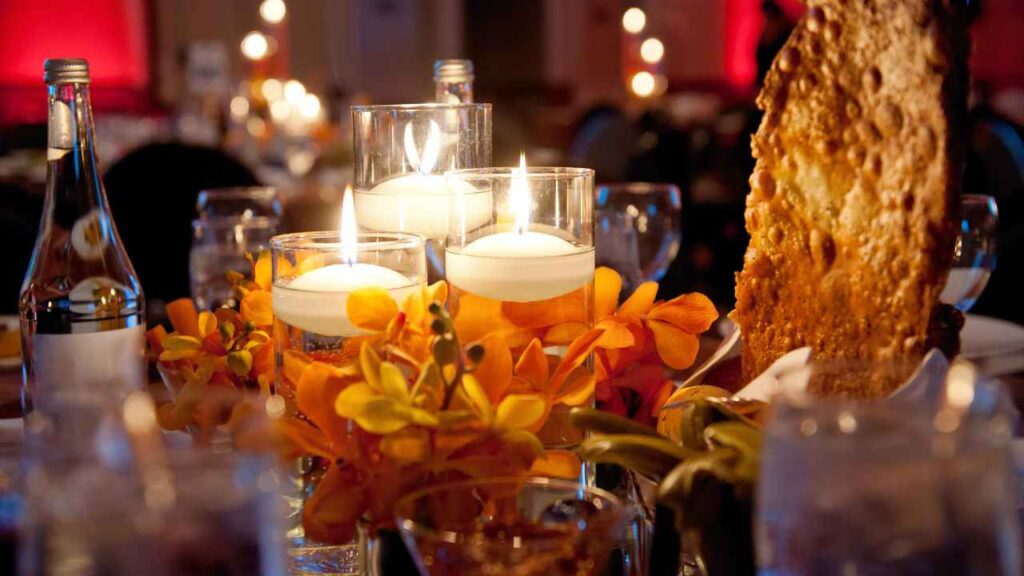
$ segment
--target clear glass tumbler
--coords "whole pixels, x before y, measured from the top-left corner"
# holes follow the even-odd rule
[[[196,208],[199,219],[212,219],[228,217],[237,217],[245,219],[264,217],[280,219],[283,213],[281,202],[276,189],[272,187],[228,187],[203,190],[198,194]]]
[[[625,516],[622,504],[611,494],[597,488],[581,488],[578,483],[544,478],[522,479],[479,479],[447,483],[429,487],[406,496],[396,506],[396,522],[423,576],[449,576],[475,574],[500,574],[510,576],[579,576],[600,574],[604,570],[610,550],[614,548],[623,532]]]
[[[988,394],[982,388],[948,388],[940,407],[889,400],[862,401],[821,398],[812,393],[784,390],[774,400],[765,432],[757,497],[756,539],[760,574],[774,576],[812,574],[827,576],[864,575],[1007,575],[1020,573],[1020,527],[1008,447],[1010,427],[1007,419],[999,413],[975,414],[972,401]],[[829,378],[835,371],[821,372],[811,367],[811,378]]]
[[[251,265],[247,256],[257,257],[260,251],[269,248],[271,238],[278,232],[278,221],[276,217],[258,217],[244,218],[236,216],[225,216],[206,219],[197,219],[192,221],[193,239],[190,254],[190,277],[191,295],[198,309],[211,310],[224,306],[233,306],[237,304],[233,289],[225,276],[228,271],[238,272],[248,277],[251,273]]]

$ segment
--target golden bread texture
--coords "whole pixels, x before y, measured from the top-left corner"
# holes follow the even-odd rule
[[[926,350],[930,321],[948,272],[952,254],[963,151],[962,122],[965,108],[967,32],[957,0],[810,0],[808,10],[775,60],[757,102],[765,116],[751,144],[757,160],[744,215],[751,238],[737,282],[734,317],[743,333],[743,375],[750,380],[791,349],[810,345],[818,359],[866,359],[919,358]]]

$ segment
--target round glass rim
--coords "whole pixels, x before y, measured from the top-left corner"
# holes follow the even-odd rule
[[[591,486],[585,486],[576,481],[543,477],[529,477],[525,478],[509,477],[486,477],[480,478],[446,482],[418,489],[402,497],[395,505],[396,522],[400,530],[413,535],[451,544],[457,544],[460,537],[468,533],[431,528],[404,516],[402,512],[414,502],[422,497],[454,489],[499,485],[535,486],[543,488],[548,487],[561,490],[582,492],[600,497],[609,504],[609,508],[600,510],[616,518],[622,514],[625,508],[619,498],[604,489]],[[544,542],[548,538],[523,538],[530,541]]]
[[[528,166],[525,177],[528,180],[565,180],[588,177],[593,179],[596,170],[588,168],[574,167]],[[514,178],[522,178],[518,167],[509,166],[503,167],[469,168],[445,171],[445,176],[459,177],[463,178],[503,180]]]
[[[207,188],[200,191],[197,200],[204,197],[214,197],[218,199],[234,199],[259,198],[267,196],[272,197],[276,196],[276,188],[272,186],[230,186],[226,187]]]
[[[244,229],[265,228],[280,225],[280,219],[274,216],[254,216],[250,217],[232,216],[216,216],[208,217],[196,218],[192,220],[192,224],[193,230],[200,229],[226,230],[240,227]]]
[[[667,182],[654,182],[639,181],[635,182],[605,182],[595,186],[596,190],[607,189],[614,189],[624,191],[631,194],[646,194],[661,189],[674,189],[678,192],[680,189],[678,184]]]
[[[492,110],[492,104],[488,103],[441,103],[428,102],[424,103],[386,104],[358,105],[354,105],[350,107],[350,113],[368,113],[411,112],[453,111],[464,110]]]
[[[328,231],[300,232],[277,235],[270,239],[271,249],[275,251],[285,251],[306,250],[328,252],[335,252],[340,250],[342,246],[340,231]],[[406,232],[385,232],[361,231],[356,234],[357,240],[355,246],[357,252],[364,252],[385,251],[423,248],[427,240],[425,236],[418,234]]]

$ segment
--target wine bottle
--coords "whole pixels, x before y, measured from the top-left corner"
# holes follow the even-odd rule
[[[474,68],[471,60],[437,60],[434,65],[435,102],[447,104],[461,104],[473,103],[473,96]]]
[[[89,88],[90,82],[88,63],[81,59],[50,59],[44,63],[44,79],[48,87],[49,106],[46,192],[39,233],[21,292],[19,306],[23,356],[22,404],[25,414],[35,411],[54,417],[77,405],[116,407],[126,394],[145,385],[144,326],[144,299],[141,286],[124,249],[112,219],[97,163]]]

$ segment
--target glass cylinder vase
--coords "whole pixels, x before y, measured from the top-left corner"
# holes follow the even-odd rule
[[[448,174],[449,187],[474,190],[469,194],[452,193],[446,253],[446,277],[450,286],[450,307],[461,338],[472,341],[495,331],[502,333],[516,356],[538,341],[552,364],[564,360],[574,339],[594,326],[594,261],[593,170],[577,168],[522,168],[493,168],[453,171]],[[583,437],[569,422],[568,413],[572,406],[590,404],[594,398],[572,385],[577,378],[593,375],[593,365],[588,359],[576,370],[558,376],[560,370],[552,368],[548,381],[533,383],[553,400],[551,413],[539,436],[548,450],[551,461],[567,462],[584,471],[570,451]],[[554,465],[552,475],[567,476],[571,466]],[[490,209],[481,215],[477,197],[484,196]]]
[[[448,231],[448,183],[444,177],[445,171],[489,166],[491,162],[491,104],[449,104],[425,103],[420,104],[352,106],[355,204],[363,228],[375,231],[416,233],[428,238],[431,281],[443,276],[441,247]]]
[[[277,393],[287,397],[294,397],[296,383],[288,376],[296,372],[291,366],[300,365],[305,358],[330,363],[339,361],[354,353],[347,343],[367,333],[349,319],[347,305],[352,292],[363,287],[384,288],[399,305],[427,281],[424,239],[416,234],[390,233],[363,233],[358,235],[354,244],[344,244],[337,230],[280,235],[272,238],[274,335],[277,369]],[[317,458],[305,458],[294,463],[289,498],[291,509],[288,535],[293,573],[310,574],[350,573],[358,570],[363,548],[357,540],[345,545],[327,545],[307,539],[301,525],[302,508],[330,463]]]

